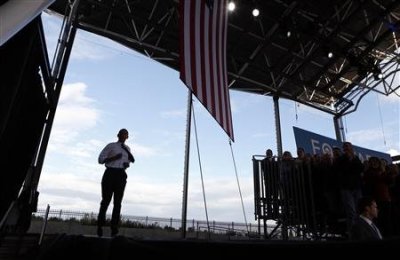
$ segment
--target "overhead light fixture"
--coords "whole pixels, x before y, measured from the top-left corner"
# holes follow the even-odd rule
[[[377,81],[382,79],[383,77],[383,76],[382,72],[377,72],[375,73],[374,71],[373,75],[375,80],[377,80]]]
[[[383,75],[381,74],[375,74],[373,75],[375,80],[378,81],[382,79]]]
[[[377,66],[379,65],[374,65],[373,70],[372,68],[372,73],[375,80],[380,80],[384,77],[383,76],[381,69]]]
[[[327,44],[321,46],[322,54],[326,56],[326,57],[330,59],[334,57],[334,54],[332,50],[333,49],[332,46],[331,46]]]
[[[228,5],[228,10],[230,11],[234,11],[236,6],[235,7],[235,3],[233,2],[229,2]]]
[[[257,8],[253,9],[252,14],[254,17],[255,17],[259,16],[259,12],[260,13],[258,9]]]

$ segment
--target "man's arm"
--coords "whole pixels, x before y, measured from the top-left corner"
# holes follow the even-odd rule
[[[108,144],[100,153],[98,159],[98,163],[101,164],[107,163],[121,158],[122,157],[122,153],[120,153],[110,156],[110,155],[112,151],[112,144]]]
[[[107,163],[121,158],[122,157],[122,153],[119,153],[113,156],[109,157],[108,157],[103,160],[103,163]]]

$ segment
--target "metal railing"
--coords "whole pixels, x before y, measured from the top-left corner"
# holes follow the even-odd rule
[[[186,227],[189,232],[193,232],[202,233],[207,232],[215,234],[253,238],[262,238],[263,234],[262,233],[263,229],[260,230],[258,224],[250,223],[247,224],[236,222],[209,221],[207,226],[207,221],[191,219],[192,220],[187,220],[187,225]],[[150,229],[161,229],[173,231],[179,231],[181,228],[181,219],[177,218],[167,218],[144,216],[121,215],[121,227],[126,227]],[[46,209],[39,209],[33,213],[33,218],[44,218],[47,213],[48,222],[61,221],[67,222],[70,221],[75,221],[85,225],[96,225],[97,221],[97,213],[80,211],[74,211],[59,209],[52,209],[47,212]],[[111,219],[111,215],[106,215],[107,220]],[[268,228],[274,228],[272,226]]]

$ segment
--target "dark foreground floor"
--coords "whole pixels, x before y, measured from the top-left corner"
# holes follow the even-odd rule
[[[348,257],[350,251],[358,255],[385,255],[398,252],[400,248],[400,238],[386,240],[374,242],[360,242],[338,241],[320,242],[310,241],[217,241],[195,240],[151,240],[135,239],[119,236],[112,238],[100,238],[89,236],[60,234],[47,237],[39,247],[33,247],[20,252],[13,257],[0,257],[2,259],[68,260],[91,259],[146,259],[197,259],[201,258],[208,259],[243,259],[276,257],[301,257],[324,259],[333,259],[330,257],[340,257],[337,259],[344,259]]]

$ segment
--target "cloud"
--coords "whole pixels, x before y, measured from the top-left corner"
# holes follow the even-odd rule
[[[97,181],[86,174],[80,175],[69,174],[64,171],[59,171],[55,170],[53,173],[45,172],[41,175],[40,188],[39,207],[43,207],[47,204],[54,205],[58,208],[65,210],[91,211],[97,209],[100,199],[100,177]],[[94,207],[88,207],[87,204],[92,204]]]
[[[184,110],[173,110],[169,111],[165,111],[161,112],[161,117],[166,119],[173,118],[184,118],[186,115],[186,111]]]
[[[253,181],[251,177],[239,177],[241,194],[240,195],[238,185],[234,178],[211,177],[205,178],[205,193],[207,206],[209,213],[211,219],[220,221],[229,220],[241,222],[244,222],[243,210],[241,206],[241,195],[243,199],[243,205],[248,219],[252,214],[254,200],[253,193]],[[189,208],[191,212],[191,215],[198,216],[204,215],[204,206],[202,186],[200,180],[198,179],[192,181],[190,185],[191,189],[189,192],[189,199],[190,203]]]
[[[400,108],[400,89],[396,89],[398,90],[388,96],[383,95],[379,95],[379,102],[382,104],[386,103],[386,102],[394,104],[398,103]],[[399,83],[396,85],[400,85],[400,81]]]
[[[57,109],[53,131],[56,132],[55,136],[60,137],[63,143],[69,141],[75,137],[77,132],[83,130],[95,127],[99,119],[100,115],[99,111],[95,106],[95,101],[92,99],[86,96],[87,85],[83,83],[64,84],[60,97],[59,105]]]
[[[332,116],[329,114],[321,111],[312,107],[308,106],[298,103],[294,104],[297,108],[297,113],[300,121],[302,119],[302,115],[307,115],[316,118],[316,120],[332,120]]]
[[[393,135],[386,134],[385,138],[385,142],[383,142],[383,134],[381,129],[374,128],[376,129],[365,129],[358,131],[354,131],[348,134],[348,140],[352,142],[354,145],[374,150],[379,150],[384,151],[388,153],[392,156],[398,154],[398,148],[400,148],[398,140],[398,136],[396,139],[396,131],[393,130]],[[389,133],[392,133],[390,130]],[[397,132],[398,135],[398,129]]]
[[[348,139],[355,145],[359,146],[362,144],[374,142],[380,140],[382,140],[382,131],[377,129],[365,129],[358,131],[354,131],[350,133],[348,133]]]
[[[392,156],[400,155],[400,151],[395,149],[391,149],[386,152],[388,153]]]
[[[269,102],[273,99],[269,99],[264,96],[247,93],[243,93],[238,91],[237,92],[233,92],[230,94],[230,98],[231,108],[232,113],[237,113],[245,111],[251,107],[252,107],[256,104],[265,103],[267,107]]]
[[[169,217],[180,218],[182,209],[182,177],[159,180],[154,180],[153,178],[138,174],[128,175],[128,181],[124,196],[122,210],[123,215],[134,215],[157,217]],[[100,187],[101,173],[80,175],[67,174],[68,170],[54,174],[47,174],[42,177],[41,196],[39,202],[39,207],[44,208],[46,204],[56,205],[58,209],[68,210],[72,210],[97,213],[101,196]],[[216,220],[223,221],[228,220],[233,221],[244,222],[240,196],[237,184],[234,180],[229,180],[219,177],[209,177],[206,181],[206,196],[210,220]],[[194,179],[190,184],[188,200],[188,219],[195,215],[197,220],[205,215],[204,210],[204,203],[200,179]],[[247,217],[249,220],[253,213],[253,182],[251,178],[241,178],[241,189]],[[111,202],[110,209],[113,207]]]
[[[71,54],[71,59],[82,60],[105,60],[111,58],[116,55],[115,51],[119,51],[113,47],[110,47],[110,40],[104,37],[97,36],[85,31],[79,30],[76,38],[75,39],[73,50]],[[113,49],[114,51],[109,51]]]
[[[273,137],[273,133],[268,133],[264,132],[262,133],[256,133],[252,134],[252,137],[257,138],[272,137]]]
[[[135,155],[139,155],[145,157],[152,157],[155,155],[159,154],[160,152],[158,148],[154,148],[149,146],[139,145],[141,144],[135,144],[133,148],[134,148],[134,153]]]
[[[101,142],[92,139],[83,141],[78,141],[84,132],[95,127],[100,117],[100,111],[95,106],[97,103],[86,95],[87,85],[83,83],[74,83],[72,84],[65,84],[62,90],[58,107],[56,113],[54,123],[48,148],[48,152],[53,154],[64,154],[73,158],[80,157],[89,157],[101,146]]]

